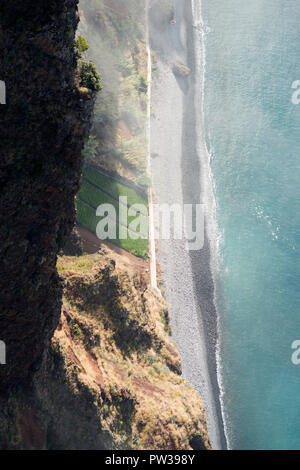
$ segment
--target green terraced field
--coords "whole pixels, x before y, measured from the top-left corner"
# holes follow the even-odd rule
[[[96,169],[89,168],[84,170],[82,185],[77,197],[77,222],[84,227],[96,234],[96,228],[98,223],[102,218],[96,215],[96,210],[99,205],[104,204],[110,204],[115,208],[117,221],[124,227],[128,227],[128,225],[138,217],[138,212],[133,216],[127,218],[123,211],[127,210],[125,205],[121,206],[121,214],[119,214],[119,196],[126,196],[128,206],[132,206],[138,209],[137,204],[142,204],[144,209],[140,215],[145,225],[143,236],[148,237],[147,225],[148,221],[147,215],[148,205],[147,200],[133,189],[128,187],[97,171]],[[118,228],[117,230],[117,239],[107,239],[111,242],[137,256],[144,258],[148,256],[148,239],[143,238],[133,239],[129,236],[135,233],[129,228],[127,239],[120,239]]]

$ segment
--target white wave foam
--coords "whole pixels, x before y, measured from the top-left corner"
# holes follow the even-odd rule
[[[215,286],[215,296],[214,301],[217,312],[218,341],[216,348],[217,377],[220,393],[220,404],[224,427],[224,432],[227,443],[227,448],[230,449],[229,429],[228,425],[229,419],[224,406],[224,390],[222,377],[221,338],[220,317],[218,305],[217,280],[220,268],[221,246],[223,242],[223,234],[218,227],[217,216],[217,204],[215,182],[211,166],[211,161],[213,157],[213,151],[210,145],[206,140],[204,123],[205,117],[204,105],[205,95],[206,67],[206,35],[210,33],[211,29],[204,23],[202,15],[202,2],[198,0],[192,0],[192,6],[194,21],[194,34],[196,53],[196,76],[199,77],[199,87],[195,88],[200,91],[196,95],[196,101],[199,105],[200,112],[197,117],[198,140],[197,144],[201,167],[201,185],[203,202],[208,209],[206,215],[207,231],[210,242],[211,252],[211,270],[213,275]]]

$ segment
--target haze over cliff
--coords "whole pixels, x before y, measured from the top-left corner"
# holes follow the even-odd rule
[[[75,223],[75,198],[80,186],[83,162],[83,149],[91,129],[96,90],[100,88],[100,80],[95,68],[86,58],[79,58],[79,49],[74,42],[78,21],[78,0],[51,0],[45,1],[14,0],[0,6],[0,79],[5,81],[7,92],[7,104],[0,107],[0,169],[1,243],[2,270],[0,278],[1,305],[0,338],[7,346],[7,364],[0,367],[0,449],[211,449],[202,399],[190,384],[182,378],[179,356],[171,336],[168,310],[163,298],[149,287],[148,262],[120,249],[106,247],[91,233],[80,228],[83,239],[83,249],[76,230],[70,235]],[[131,42],[124,48],[130,51],[129,72],[122,84],[130,85],[131,99],[139,100],[141,115],[145,84],[143,76],[145,63],[143,40],[139,34],[139,58],[135,63]],[[108,40],[111,50],[122,40],[118,34],[119,23],[109,19],[101,10],[100,39],[107,30],[114,35]],[[138,174],[128,172],[124,175],[134,180]],[[136,0],[128,0],[132,10]],[[97,138],[101,137],[100,122]],[[136,82],[136,69],[140,74]]]

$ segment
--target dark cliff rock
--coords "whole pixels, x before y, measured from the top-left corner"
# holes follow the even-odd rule
[[[61,285],[56,269],[56,257],[72,230],[75,216],[74,197],[79,188],[82,163],[81,151],[89,130],[94,101],[94,93],[83,93],[76,86],[76,61],[74,53],[74,37],[78,22],[77,11],[78,0],[11,0],[0,4],[0,79],[6,82],[7,104],[0,106],[0,218],[1,260],[0,293],[1,298],[0,339],[7,344],[7,366],[0,366],[0,388],[3,389],[26,378],[31,371],[37,369],[42,352],[52,336],[58,323],[61,307]]]
[[[61,251],[61,253],[67,256],[79,256],[83,255],[83,251],[82,242],[80,235],[76,227],[74,227],[69,238]]]

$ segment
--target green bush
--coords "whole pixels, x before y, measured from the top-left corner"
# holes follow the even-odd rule
[[[82,58],[82,54],[86,52],[89,48],[90,47],[84,37],[80,36],[78,36],[75,41],[74,44],[75,48],[75,52],[77,59],[78,59]]]
[[[101,78],[100,75],[97,70],[95,65],[92,61],[86,62],[82,60],[80,61],[79,62],[79,70],[80,86],[87,88],[94,91],[100,91],[102,88]]]

